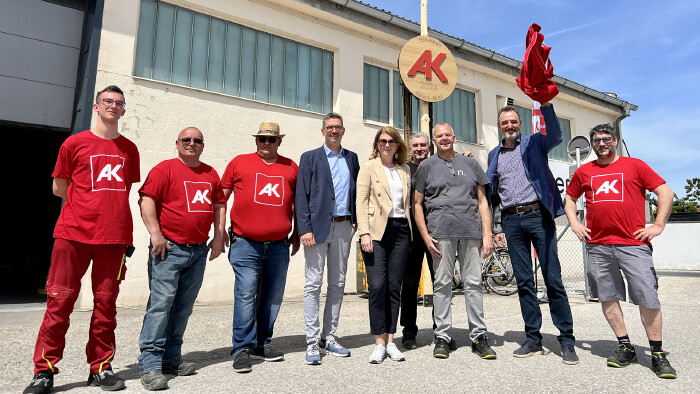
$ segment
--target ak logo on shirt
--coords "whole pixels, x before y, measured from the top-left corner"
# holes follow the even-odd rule
[[[123,157],[116,155],[94,155],[90,157],[92,184],[92,191],[101,191],[105,190],[120,191],[126,191],[126,187],[124,167],[125,161]]]
[[[213,212],[212,195],[212,185],[208,182],[200,182],[184,181],[184,183],[187,201],[188,212],[204,212],[208,213]]]
[[[623,193],[624,187],[623,189],[624,178],[622,173],[613,173],[615,174],[610,174],[594,176],[591,177],[591,185],[593,193],[593,202],[612,201],[622,202],[624,199]]]
[[[259,204],[277,206],[282,206],[284,199],[284,189],[285,181],[283,176],[268,176],[261,173],[256,174],[255,192],[254,201]]]

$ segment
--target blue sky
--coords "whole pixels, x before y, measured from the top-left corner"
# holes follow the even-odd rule
[[[534,22],[541,26],[546,45],[553,47],[550,57],[555,74],[600,91],[617,93],[621,98],[640,107],[622,122],[623,135],[631,155],[645,161],[664,178],[679,197],[685,196],[686,179],[700,176],[700,113],[700,33],[696,27],[700,12],[700,0],[662,2],[646,0],[537,1],[527,0],[486,1],[428,0],[428,21],[429,27],[519,60],[523,59],[526,29]],[[420,0],[363,0],[368,4],[416,22],[420,22]]]

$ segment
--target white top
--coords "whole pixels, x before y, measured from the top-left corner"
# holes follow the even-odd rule
[[[383,166],[386,175],[390,186],[391,196],[393,205],[388,217],[391,218],[405,218],[405,211],[403,201],[403,186],[397,167],[388,168]]]

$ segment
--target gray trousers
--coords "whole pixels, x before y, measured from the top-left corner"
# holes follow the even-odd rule
[[[314,248],[304,247],[305,261],[305,279],[303,308],[304,312],[306,337],[307,343],[317,342],[321,339],[326,340],[334,340],[344,293],[348,259],[351,245],[351,241],[355,231],[350,220],[331,224],[329,235],[325,242],[318,244]],[[320,309],[320,295],[323,282],[324,268],[327,262],[328,267],[327,276],[327,290],[323,321],[323,331],[321,332],[319,317]]]
[[[439,239],[437,247],[443,255],[440,260],[434,259],[433,264],[435,273],[433,290],[434,308],[434,319],[436,326],[434,333],[435,337],[444,338],[448,343],[451,339],[450,330],[452,323],[451,303],[452,293],[452,279],[454,274],[455,256],[458,256],[460,263],[460,269],[465,292],[465,301],[471,340],[475,340],[479,336],[486,333],[486,327],[483,308],[483,295],[481,285],[481,264],[482,260],[479,253],[481,239]]]

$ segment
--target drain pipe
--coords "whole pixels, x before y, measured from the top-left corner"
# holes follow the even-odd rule
[[[623,143],[621,125],[622,120],[630,116],[630,103],[625,103],[622,107],[624,111],[615,121],[614,124],[615,130],[617,130],[618,138],[619,142],[617,146],[617,154],[620,155],[622,154],[622,149]]]

